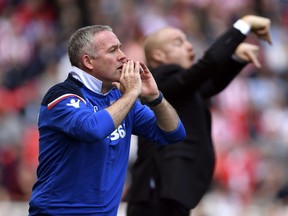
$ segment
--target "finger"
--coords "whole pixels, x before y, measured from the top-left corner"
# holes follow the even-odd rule
[[[267,41],[271,46],[272,44],[272,39],[269,31],[267,34]]]
[[[140,61],[140,67],[144,70],[142,72],[146,73],[150,73],[150,71],[146,64],[144,62]]]
[[[148,68],[144,62],[140,61],[140,65],[143,70],[148,70]]]
[[[266,41],[271,45],[272,45],[272,41],[269,30],[266,28],[258,30],[257,29],[256,33],[259,38],[265,41]]]
[[[257,36],[262,40],[265,41],[269,44],[272,45],[272,43],[271,38],[269,34],[265,34],[267,35],[261,35]]]
[[[255,51],[249,51],[251,52],[247,52],[246,54],[248,58],[251,62],[252,63],[253,63],[256,68],[261,68],[261,65],[258,59],[256,53],[255,55]]]
[[[127,63],[126,70],[125,71],[125,75],[129,74],[130,73],[134,72],[134,64],[132,60],[129,60]]]
[[[257,34],[263,35],[268,33],[269,31],[269,27],[267,26],[265,26],[256,30]]]
[[[129,72],[134,73],[135,71],[135,62],[131,60],[130,62],[129,71]]]
[[[136,61],[135,64],[135,72],[141,73],[140,69],[140,65],[139,61]]]
[[[128,68],[127,63],[124,63],[122,69],[121,73],[121,77],[119,78],[123,78],[123,77],[128,69],[126,68]]]
[[[149,73],[149,69],[145,63],[141,61],[139,61],[140,65],[140,67],[144,70],[142,71],[146,73],[148,71]]]
[[[137,60],[138,63],[136,64],[139,64],[139,72],[141,75],[144,71],[142,64],[142,62],[138,61]],[[136,70],[136,67],[135,68]]]

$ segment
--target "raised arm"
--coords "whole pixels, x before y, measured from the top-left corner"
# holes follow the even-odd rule
[[[114,82],[113,85],[114,85],[121,91],[122,95],[122,97],[120,98],[110,106],[106,109],[109,113],[114,121],[115,127],[116,128],[118,127],[127,115],[128,113],[131,109],[137,99],[138,98],[141,91],[142,84],[140,78],[139,67],[134,69],[134,62],[131,60],[124,64],[121,72],[121,76],[119,82]]]
[[[163,130],[169,132],[174,130],[178,127],[179,123],[179,119],[178,115],[174,109],[170,104],[163,96],[161,92],[159,91],[156,83],[150,71],[146,65],[142,62],[141,63],[141,67],[143,68],[143,72],[141,73],[142,85],[142,91],[140,95],[141,100],[148,105],[152,109],[156,116],[157,120],[157,125]]]

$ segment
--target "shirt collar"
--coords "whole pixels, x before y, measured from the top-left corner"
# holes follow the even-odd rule
[[[77,67],[73,66],[72,65],[72,70],[70,73],[74,78],[78,80],[82,83],[89,89],[94,92],[98,94],[102,94],[101,90],[102,88],[102,81],[96,78],[84,71]]]

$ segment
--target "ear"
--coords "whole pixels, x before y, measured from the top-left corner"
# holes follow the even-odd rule
[[[165,63],[166,56],[164,51],[160,49],[154,49],[151,54],[151,56],[153,60],[158,62]]]
[[[92,61],[91,62],[91,57],[88,55],[83,55],[81,59],[83,66],[89,69],[90,70],[94,69],[93,68]]]

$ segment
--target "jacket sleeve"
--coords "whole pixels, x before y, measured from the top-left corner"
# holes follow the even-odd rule
[[[105,138],[109,135],[115,130],[113,121],[109,113],[104,109],[94,113],[92,109],[87,106],[85,101],[74,95],[70,95],[62,99],[63,98],[57,98],[57,103],[53,106],[41,106],[39,117],[39,130],[45,130],[49,128],[67,135],[76,139],[83,142],[92,143],[101,140]]]
[[[134,105],[133,110],[134,114],[133,129],[133,134],[147,138],[158,144],[162,145],[174,143],[178,142],[182,140],[186,137],[186,132],[181,120],[179,119],[178,126],[174,131],[168,132],[164,131],[159,128],[157,124],[155,115],[153,111],[147,106],[146,105],[142,105],[138,100]]]
[[[115,129],[113,120],[108,112],[104,109],[95,113],[91,107],[88,107],[87,102],[74,80],[72,83],[68,78],[65,82],[56,85],[49,90],[43,99],[39,115],[39,130],[54,129],[68,135],[76,139],[90,143],[103,139],[112,133]]]

